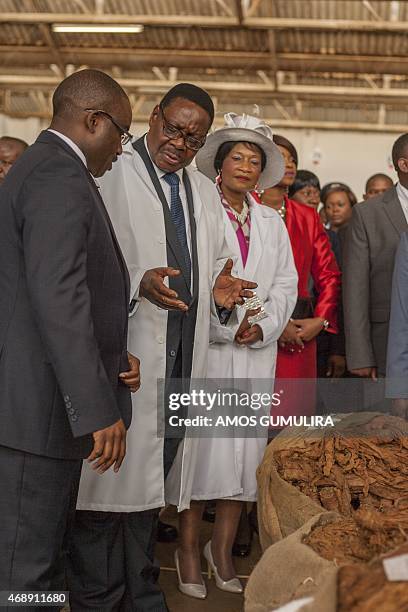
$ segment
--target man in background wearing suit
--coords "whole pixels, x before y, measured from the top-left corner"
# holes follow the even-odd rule
[[[122,152],[122,145],[131,121],[131,108],[126,94],[116,82],[103,72],[84,70],[65,79],[54,92],[52,123],[14,165],[0,189],[0,512],[2,519],[0,534],[0,590],[58,590],[63,588],[63,541],[79,478],[82,459],[88,457],[94,469],[101,473],[113,466],[118,471],[125,455],[126,430],[131,418],[130,386],[133,391],[139,386],[138,361],[126,352],[129,278],[121,252],[93,176],[102,176]]]
[[[0,139],[0,184],[3,182],[7,174],[12,166],[28,147],[27,143],[21,139],[7,136],[2,136]]]
[[[386,395],[393,400],[393,413],[408,420],[408,233],[404,233],[401,238],[396,255],[392,287],[391,312],[388,341]]]
[[[390,312],[392,278],[395,254],[402,233],[408,230],[408,134],[403,134],[394,143],[392,151],[393,163],[399,179],[397,184],[382,194],[354,206],[352,219],[348,228],[345,242],[343,272],[344,277],[343,294],[346,343],[346,356],[348,368],[354,375],[376,381],[385,376],[386,368],[387,341]],[[383,389],[376,386],[373,390],[373,396],[381,399]],[[370,403],[368,394],[365,400]]]

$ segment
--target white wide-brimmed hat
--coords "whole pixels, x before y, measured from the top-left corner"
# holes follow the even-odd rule
[[[263,121],[258,118],[247,114],[239,115],[227,112],[224,116],[225,123],[223,127],[215,131],[207,137],[205,145],[200,149],[195,158],[198,169],[213,181],[217,177],[217,172],[214,166],[214,161],[219,148],[224,142],[249,142],[258,145],[264,152],[266,159],[266,164],[258,182],[258,189],[270,188],[279,183],[283,176],[285,171],[284,159],[279,149],[272,139],[273,133],[270,127]]]

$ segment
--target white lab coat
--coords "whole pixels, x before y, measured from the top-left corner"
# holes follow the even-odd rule
[[[259,322],[263,332],[263,340],[244,348],[233,341],[238,327],[238,323],[221,327],[216,319],[212,319],[208,360],[208,379],[250,379],[253,392],[272,393],[277,353],[277,342],[293,311],[297,297],[297,275],[287,230],[281,218],[274,210],[260,205],[251,197],[250,202],[251,226],[249,253],[245,268],[242,261],[238,240],[231,222],[221,205],[228,247],[236,257],[235,271],[238,276],[258,283],[256,294],[264,300],[267,317]],[[267,441],[268,431],[266,427],[256,432],[263,437],[205,437],[193,439],[195,470],[191,492],[192,499],[208,499],[231,498],[243,501],[256,501],[256,470],[262,458]],[[177,456],[166,483],[167,498],[170,503],[175,503],[181,464],[181,456]],[[248,409],[248,414],[269,414],[270,407],[266,406],[254,412]],[[239,308],[238,319],[242,320],[246,310]],[[253,436],[255,430],[250,430]]]
[[[81,510],[132,512],[157,508],[165,505],[163,473],[163,438],[157,437],[157,379],[165,379],[166,352],[167,311],[155,306],[145,298],[138,298],[140,280],[146,270],[167,265],[165,226],[162,207],[144,164],[139,155],[129,143],[111,171],[101,181],[101,193],[107,207],[130,273],[131,283],[131,298],[137,298],[136,306],[129,319],[128,350],[141,360],[141,386],[137,394],[132,394],[133,416],[127,439],[127,455],[118,474],[111,469],[102,476],[97,474],[84,462],[79,491],[77,508]],[[192,368],[192,376],[198,378],[206,377],[210,321],[210,311],[213,307],[212,286],[228,256],[218,194],[212,182],[192,166],[187,169],[191,183],[197,232],[197,243],[199,267],[199,296]],[[190,498],[191,476],[187,469],[180,480],[179,496],[176,502],[180,509],[187,507]],[[194,450],[190,439],[180,444],[182,465],[193,462],[191,454]]]

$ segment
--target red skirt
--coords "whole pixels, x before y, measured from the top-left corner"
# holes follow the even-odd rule
[[[311,415],[315,414],[317,365],[316,356],[316,338],[305,344],[304,348],[299,352],[297,348],[292,353],[286,348],[278,348],[278,352],[275,379],[275,385],[274,392],[280,394],[280,405],[271,407],[271,415],[276,416],[290,416]]]

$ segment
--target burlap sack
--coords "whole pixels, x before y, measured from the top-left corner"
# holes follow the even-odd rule
[[[394,550],[371,560],[368,564],[348,565],[338,568],[334,574],[330,575],[327,581],[318,592],[314,594],[313,602],[300,607],[299,612],[335,612],[339,609],[350,611],[356,609],[374,612],[405,612],[408,608],[408,583],[403,581],[389,582],[386,577],[383,566],[383,559],[408,554],[408,542]]]
[[[318,520],[331,522],[339,517],[338,513],[324,511],[309,520],[294,533],[271,546],[266,550],[251,574],[245,590],[245,612],[268,612],[281,606],[296,598],[306,596],[312,596],[322,587],[331,582],[332,576],[336,574],[337,569],[334,562],[323,559],[310,547],[302,542],[304,536],[308,534]],[[328,608],[321,612],[336,612]]]
[[[262,462],[257,470],[258,492],[258,515],[260,543],[263,550],[297,530],[311,518],[322,512],[322,506],[302,493],[295,487],[281,478],[278,473],[274,459],[274,452],[278,450],[304,446],[306,441],[332,435],[337,432],[358,436],[375,417],[385,417],[380,413],[371,412],[341,415],[336,415],[334,427],[321,428],[301,427],[289,427],[284,430],[267,446]]]

